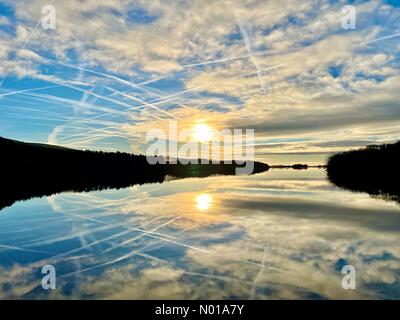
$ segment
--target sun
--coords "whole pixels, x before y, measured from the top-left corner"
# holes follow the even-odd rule
[[[212,129],[206,124],[198,124],[194,126],[193,131],[193,135],[195,140],[202,142],[206,142],[211,140],[213,134],[212,133]]]
[[[199,210],[203,211],[208,210],[212,203],[212,198],[210,195],[206,194],[201,194],[196,197],[196,206]]]

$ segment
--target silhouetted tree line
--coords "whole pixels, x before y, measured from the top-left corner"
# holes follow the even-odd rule
[[[144,155],[136,155],[118,152],[84,151],[42,144],[34,144],[21,142],[0,137],[0,165],[2,169],[0,188],[0,209],[12,205],[15,201],[50,195],[66,191],[74,191],[79,192],[100,190],[112,188],[123,188],[137,184],[163,182],[166,176],[178,178],[193,177],[204,177],[217,174],[224,175],[235,174],[236,164],[191,164],[187,165],[175,164],[164,164],[150,165]],[[268,170],[268,165],[256,161],[254,173]]]
[[[369,146],[364,149],[349,151],[333,155],[328,159],[327,168],[328,178],[335,184],[339,186],[350,190],[367,192],[374,196],[380,197],[386,199],[400,201],[400,186],[399,182],[400,174],[400,141],[394,144],[374,145]]]

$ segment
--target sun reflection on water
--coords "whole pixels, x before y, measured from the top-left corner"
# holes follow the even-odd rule
[[[202,211],[208,210],[212,204],[212,198],[210,195],[206,194],[198,194],[196,198],[196,208]]]

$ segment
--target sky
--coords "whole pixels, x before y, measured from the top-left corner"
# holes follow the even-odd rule
[[[147,148],[146,133],[153,128],[168,128],[168,121],[177,121],[180,129],[190,128],[201,122],[215,129],[255,129],[255,159],[274,164],[305,162],[312,164],[323,163],[330,154],[371,144],[395,142],[400,138],[400,62],[400,4],[398,0],[353,1],[293,0],[271,1],[209,1],[205,0],[173,1],[88,0],[83,1],[0,0],[0,136],[32,142],[48,143],[83,149],[145,153]],[[56,28],[48,30],[42,27],[42,7],[50,3],[56,10]],[[356,29],[345,29],[342,25],[342,8],[347,4],[355,7]]]

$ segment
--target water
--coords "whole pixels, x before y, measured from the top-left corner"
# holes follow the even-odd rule
[[[400,299],[400,206],[395,202],[372,198],[367,194],[341,190],[329,183],[324,170],[310,169],[305,171],[275,170],[247,177],[231,176],[186,179],[132,187],[127,189],[85,193],[66,193],[17,203],[0,211],[0,298],[67,299],[227,299],[342,299],[357,298]],[[46,291],[41,287],[41,267],[50,264],[56,268],[57,289]],[[342,289],[342,267],[349,264],[356,269],[356,290]]]

